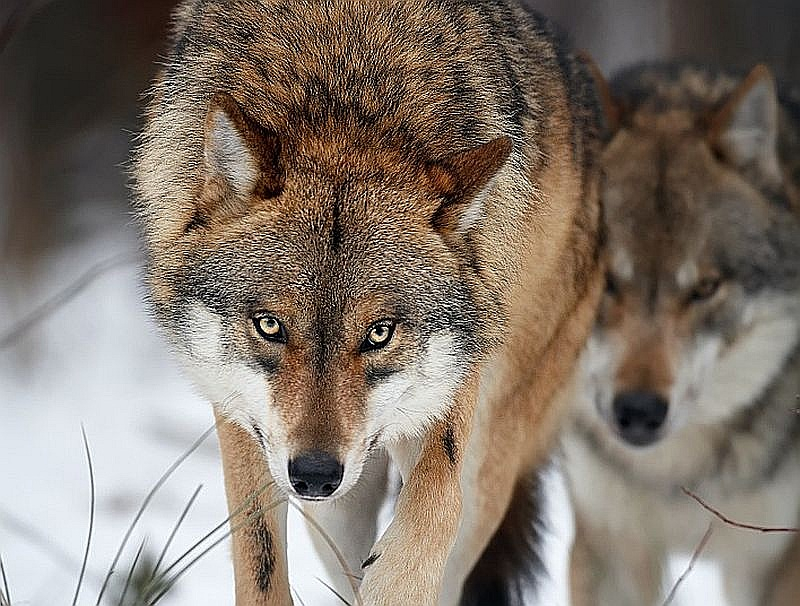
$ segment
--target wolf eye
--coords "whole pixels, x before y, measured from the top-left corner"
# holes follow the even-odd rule
[[[286,335],[285,330],[281,322],[273,316],[267,315],[253,317],[253,322],[258,333],[267,340],[280,343],[286,343]]]
[[[368,330],[367,334],[360,347],[361,352],[373,351],[381,348],[387,345],[390,341],[393,335],[395,327],[395,322],[388,320],[383,320],[373,324]]]
[[[620,293],[618,284],[615,278],[610,274],[606,274],[605,293],[612,297],[617,297]]]
[[[718,291],[721,285],[722,281],[719,277],[708,277],[700,280],[693,289],[690,294],[690,302],[698,302],[705,301],[713,297]]]

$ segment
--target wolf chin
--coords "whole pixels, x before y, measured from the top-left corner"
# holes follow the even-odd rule
[[[365,605],[456,604],[464,579],[503,517],[519,479],[535,468],[550,445],[566,401],[564,386],[588,332],[602,285],[596,157],[599,114],[588,74],[542,17],[526,13],[518,2],[294,0],[231,1],[189,0],[176,13],[172,50],[154,86],[135,163],[135,199],[148,257],[147,274],[152,309],[192,378],[215,408],[233,527],[233,554],[238,606],[290,604],[285,547],[285,497],[297,497],[340,546],[353,573],[364,568],[360,591]],[[396,463],[404,480],[392,524],[376,543],[375,518],[384,490],[387,456]],[[338,591],[352,601],[356,580],[343,574],[327,549]]]
[[[768,69],[762,65],[743,77],[687,65],[640,66],[617,75],[604,96],[613,131],[600,161],[607,177],[602,192],[608,236],[608,278],[596,325],[580,362],[581,396],[573,427],[564,438],[565,464],[576,512],[576,537],[572,555],[572,593],[576,604],[624,606],[661,604],[664,599],[663,570],[668,552],[691,553],[708,527],[710,515],[682,491],[687,488],[734,520],[771,526],[796,526],[800,515],[800,219],[798,191],[800,156],[800,107],[788,91],[779,91]],[[728,603],[738,606],[797,604],[800,599],[800,546],[791,534],[758,535],[716,523],[704,554],[720,563]]]

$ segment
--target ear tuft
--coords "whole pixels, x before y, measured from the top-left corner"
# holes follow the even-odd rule
[[[436,229],[443,232],[464,231],[470,228],[481,214],[485,191],[487,187],[506,162],[513,149],[512,138],[503,136],[471,149],[455,153],[426,167],[430,182],[435,191],[445,199],[432,218],[432,223]]]
[[[280,161],[280,141],[276,134],[269,131],[247,116],[231,95],[226,93],[217,93],[211,99],[205,127],[205,159],[209,178],[221,181],[237,199],[244,199],[252,195],[262,198],[269,198],[278,195],[283,187],[284,179]]]
[[[754,168],[762,175],[772,181],[779,182],[782,177],[777,153],[778,135],[779,105],[775,82],[770,70],[765,65],[758,65],[748,75],[731,95],[728,101],[711,119],[709,134],[709,141],[712,147],[736,167],[742,169]]]

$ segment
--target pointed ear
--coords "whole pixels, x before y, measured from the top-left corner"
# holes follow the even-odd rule
[[[779,108],[775,82],[768,68],[763,65],[757,65],[732,94],[728,101],[711,119],[709,134],[709,144],[728,161],[738,168],[754,168],[762,175],[776,182],[781,181],[781,172],[777,151]]]
[[[205,126],[205,142],[204,147],[207,176],[221,185],[229,196],[242,201],[253,195],[262,198],[270,198],[279,194],[283,188],[284,178],[280,160],[281,145],[278,136],[264,128],[246,115],[232,96],[226,93],[216,93],[211,100]]]
[[[472,149],[455,153],[439,161],[427,166],[427,173],[434,190],[445,199],[433,215],[432,224],[439,231],[443,233],[463,232],[469,229],[481,216],[486,191],[491,181],[506,162],[513,148],[512,139],[507,136],[502,136]]]
[[[592,80],[604,121],[604,129],[603,138],[606,140],[610,139],[616,133],[620,126],[621,110],[620,104],[613,97],[610,86],[601,70],[590,55],[585,51],[579,51],[575,56],[585,67]]]

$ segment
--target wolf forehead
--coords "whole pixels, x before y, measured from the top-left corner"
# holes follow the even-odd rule
[[[792,209],[791,170],[784,171],[785,179],[782,185],[764,177],[761,172],[726,157],[713,145],[710,133],[713,115],[732,101],[737,85],[745,86],[741,78],[689,66],[647,66],[626,71],[616,78],[611,89],[621,110],[621,129],[607,147],[601,160],[607,177],[604,198],[612,262],[621,278],[632,272],[652,274],[656,270],[664,277],[680,283],[678,278],[712,273],[738,281],[750,293],[769,288],[785,291],[800,290],[800,223]],[[769,101],[783,108],[783,100],[778,98],[771,80],[762,77],[755,81],[762,87],[746,89],[750,92],[752,129],[756,134],[777,128],[779,161],[788,166],[795,155],[784,142],[797,128],[786,111],[777,122],[770,121]]]

